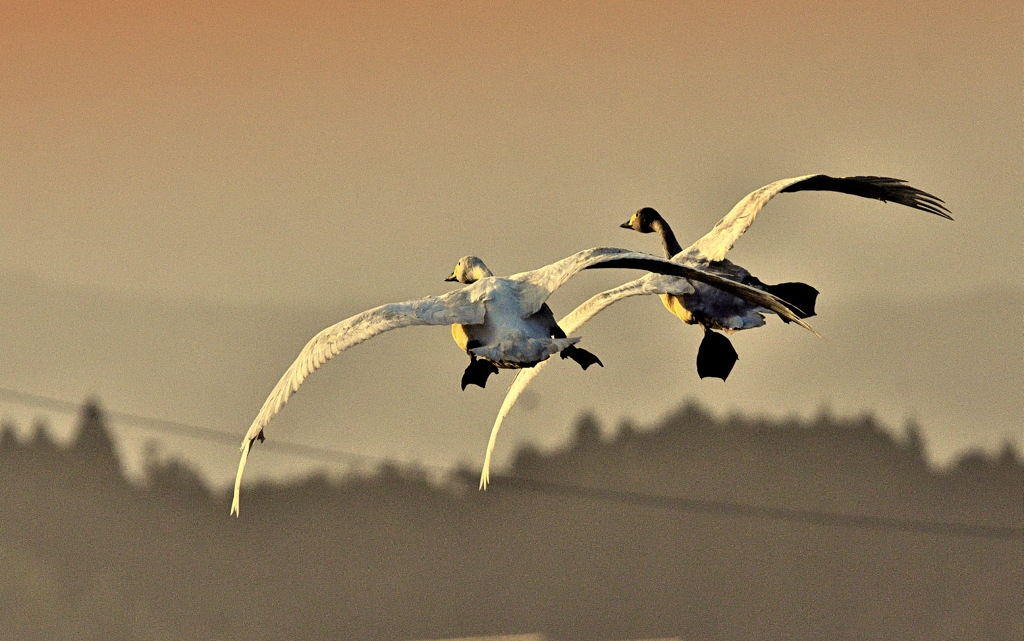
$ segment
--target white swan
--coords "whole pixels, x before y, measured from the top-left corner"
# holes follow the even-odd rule
[[[572,276],[583,269],[606,268],[632,268],[664,273],[720,287],[752,303],[769,309],[811,330],[782,300],[766,292],[694,266],[684,265],[651,255],[614,248],[592,248],[541,268],[504,278],[494,277],[480,258],[469,256],[460,259],[449,279],[467,285],[447,294],[380,306],[351,317],[323,330],[310,340],[273,389],[246,433],[240,448],[241,456],[235,482],[231,513],[238,515],[240,484],[249,451],[255,439],[263,440],[263,429],[308,376],[330,358],[345,350],[386,331],[414,325],[452,325],[456,342],[471,355],[471,364],[467,371],[471,378],[486,377],[490,372],[475,365],[481,360],[494,367],[520,368],[533,366],[579,342],[580,338],[567,338],[545,305],[546,299]]]
[[[903,180],[881,177],[861,177],[837,178],[817,174],[784,179],[771,183],[748,194],[707,234],[683,251],[667,223],[653,208],[643,208],[620,226],[645,233],[658,232],[666,255],[676,262],[720,274],[778,296],[800,311],[801,319],[813,315],[817,290],[802,283],[785,283],[773,286],[762,283],[742,268],[725,259],[725,254],[750,226],[759,212],[771,198],[780,193],[807,190],[832,191],[898,203],[952,220],[942,200],[908,185]],[[667,309],[686,323],[701,325],[706,331],[698,355],[698,375],[725,379],[738,357],[728,339],[712,330],[731,332],[764,325],[763,314],[772,311],[739,299],[719,289],[709,288],[699,281],[650,274],[594,296],[557,323],[567,333],[573,332],[607,306],[630,296],[659,294]],[[501,424],[525,388],[547,363],[542,362],[531,368],[521,370],[507,392],[492,429],[481,474],[480,489],[485,489],[488,483],[491,458]]]

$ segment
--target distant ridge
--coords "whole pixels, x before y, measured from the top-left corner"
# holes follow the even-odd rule
[[[558,451],[521,450],[513,457],[511,475],[560,488],[555,493],[497,483],[487,492],[475,491],[475,470],[465,469],[443,484],[432,482],[420,470],[387,464],[336,482],[319,475],[285,484],[261,483],[249,487],[249,506],[241,521],[227,517],[228,492],[212,492],[190,466],[151,453],[141,486],[117,475],[101,405],[85,406],[79,418],[80,431],[68,446],[55,445],[42,425],[28,438],[15,438],[16,426],[5,424],[0,431],[0,556],[7,570],[0,579],[0,639],[154,638],[171,629],[180,638],[267,639],[321,638],[392,639],[506,638],[517,629],[550,641],[673,638],[718,641],[768,634],[802,640],[888,638],[916,629],[922,641],[953,624],[996,641],[1020,639],[1024,598],[1017,569],[1024,565],[1024,548],[1017,539],[899,527],[898,523],[956,523],[1024,530],[1024,461],[1009,444],[998,455],[968,454],[947,470],[930,468],[923,455],[924,442],[914,425],[901,439],[869,416],[841,417],[825,412],[804,422],[714,415],[692,402],[646,429],[625,425],[610,435],[593,415],[578,419],[571,440]],[[753,505],[774,514],[755,515],[703,508],[715,505]],[[790,519],[811,512],[847,515],[846,520]],[[649,500],[669,496],[693,510]],[[243,603],[247,616],[225,617]],[[614,494],[646,500],[608,500]]]

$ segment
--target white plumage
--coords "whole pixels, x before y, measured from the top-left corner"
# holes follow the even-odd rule
[[[541,268],[504,278],[494,277],[479,258],[471,257],[461,259],[449,280],[458,280],[467,286],[446,294],[379,306],[351,317],[323,330],[309,341],[275,386],[247,431],[240,448],[241,456],[235,482],[231,513],[238,515],[240,483],[250,449],[256,439],[263,440],[263,429],[308,376],[331,358],[345,350],[387,331],[414,325],[460,325],[467,328],[475,342],[465,349],[473,355],[507,368],[522,368],[542,362],[580,339],[576,338],[554,338],[552,328],[539,313],[550,295],[576,273],[584,269],[612,267],[640,269],[664,273],[719,287],[756,305],[767,308],[810,329],[783,301],[768,293],[693,266],[684,265],[651,255],[614,248],[592,248]]]
[[[643,208],[621,226],[646,233],[659,233],[667,257],[676,262],[705,272],[712,272],[739,282],[746,282],[757,288],[772,289],[751,276],[746,270],[725,259],[725,255],[751,225],[762,208],[779,193],[809,190],[831,191],[897,203],[952,220],[941,199],[910,186],[898,179],[867,176],[836,178],[820,174],[815,174],[779,180],[753,191],[736,204],[707,234],[685,249],[680,247],[667,223],[651,208]],[[762,314],[775,311],[758,305],[748,297],[737,297],[721,288],[710,287],[696,279],[674,278],[657,274],[648,274],[641,278],[593,296],[557,323],[567,333],[575,331],[596,314],[617,301],[636,295],[660,294],[668,310],[685,322],[704,326],[706,340],[715,328],[729,332],[765,325]],[[493,425],[486,452],[480,482],[481,490],[489,483],[489,468],[498,433],[504,419],[527,386],[548,363],[542,361],[534,367],[520,370],[508,391]],[[806,317],[813,313],[813,296],[809,313],[800,315]],[[730,357],[735,363],[735,351]]]

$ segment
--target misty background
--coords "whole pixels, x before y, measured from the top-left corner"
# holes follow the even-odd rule
[[[42,420],[21,440],[9,422],[0,429],[0,552],[4,567],[0,590],[0,639],[430,639],[535,633],[556,640],[783,638],[787,639],[1016,640],[1024,633],[1024,459],[1009,445],[993,456],[975,452],[938,471],[926,463],[920,426],[910,424],[899,440],[873,417],[822,413],[807,421],[776,421],[737,416],[721,419],[690,402],[653,425],[621,424],[609,432],[598,418],[588,414],[573,423],[568,444],[548,454],[528,447],[517,451],[509,476],[498,477],[487,492],[476,491],[477,469],[460,469],[438,482],[424,469],[381,461],[337,481],[321,475],[290,482],[249,485],[243,494],[240,520],[225,516],[230,493],[207,486],[192,467],[149,450],[141,480],[126,481],[101,407],[91,403],[80,410],[75,435],[67,445],[56,444]]]
[[[1024,254],[1024,8],[1018,1],[824,4],[810,2],[478,3],[283,2],[134,4],[75,0],[0,4],[0,455],[1,633],[16,638],[178,638],[185,621],[194,638],[425,638],[475,634],[543,633],[555,639],[773,638],[1021,639],[1021,542],[1022,507]],[[474,490],[489,430],[512,372],[502,372],[485,390],[457,388],[466,360],[443,327],[394,331],[345,353],[311,376],[269,427],[248,465],[240,521],[226,517],[239,440],[271,388],[307,340],[322,328],[375,305],[450,291],[443,279],[462,255],[479,254],[497,274],[519,273],[602,244],[659,253],[658,240],[617,228],[638,207],[657,207],[685,246],[705,233],[746,193],[778,178],[817,173],[894,176],[945,200],[956,221],[839,194],[787,193],[773,200],[728,256],[766,282],[805,281],[821,291],[813,324],[823,339],[778,322],[731,337],[741,357],[727,382],[697,379],[694,363],[701,333],[665,312],[659,300],[634,298],[609,308],[579,332],[604,369],[553,363],[509,414],[495,452],[498,470],[542,485],[507,480],[483,494]],[[548,302],[559,318],[594,293],[637,276],[610,271],[577,276]],[[988,534],[922,532],[898,522],[960,523]],[[757,514],[695,509],[724,504],[762,506]],[[848,516],[836,520],[792,519],[795,509]],[[865,528],[856,515],[873,515],[889,525]],[[90,398],[102,403],[83,419],[76,410]]]
[[[501,464],[521,442],[555,448],[579,411],[591,410],[610,419],[656,420],[690,397],[716,411],[809,417],[823,407],[850,413],[872,411],[894,426],[914,417],[925,427],[930,457],[942,464],[975,447],[994,453],[1007,441],[1024,443],[1020,320],[1024,314],[1024,119],[1024,11],[1017,2],[820,5],[793,1],[724,6],[702,3],[574,4],[293,3],[262,1],[214,7],[170,4],[131,6],[111,2],[9,3],[0,8],[0,70],[5,93],[0,109],[0,387],[79,403],[95,394],[117,410],[243,433],[273,384],[313,333],[369,306],[449,291],[443,280],[460,256],[477,253],[500,275],[539,267],[586,247],[608,245],[658,252],[657,241],[616,226],[642,205],[659,208],[684,244],[704,234],[744,194],[775,179],[815,172],[896,176],[946,200],[955,222],[840,194],[789,193],[774,200],[729,256],[767,282],[804,281],[822,290],[814,324],[824,340],[779,323],[735,336],[740,359],[728,382],[698,380],[693,366],[701,333],[668,315],[655,299],[623,301],[582,328],[583,344],[608,366],[593,372],[552,366],[510,415],[495,455]],[[312,377],[269,428],[268,436],[440,466],[482,462],[484,441],[511,374],[496,377],[488,390],[456,388],[466,359],[441,328],[415,328],[389,334],[345,354]],[[559,317],[596,292],[635,277],[631,271],[579,276],[549,301]],[[166,445],[220,482],[229,481],[234,454],[167,440]],[[0,411],[24,426],[34,420],[32,410],[3,398]],[[252,478],[292,471],[276,470],[256,453]],[[68,438],[71,423],[54,418],[54,430]],[[141,443],[125,441],[137,461]]]

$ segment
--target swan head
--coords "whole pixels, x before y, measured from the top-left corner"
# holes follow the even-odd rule
[[[654,209],[650,207],[645,207],[640,209],[626,222],[620,225],[621,228],[632,229],[641,233],[651,233],[656,231],[653,226],[655,221],[663,221],[661,215]]]
[[[465,256],[459,260],[452,274],[444,280],[450,282],[456,281],[463,284],[471,284],[483,278],[490,277],[493,275],[481,259],[475,256]]]

